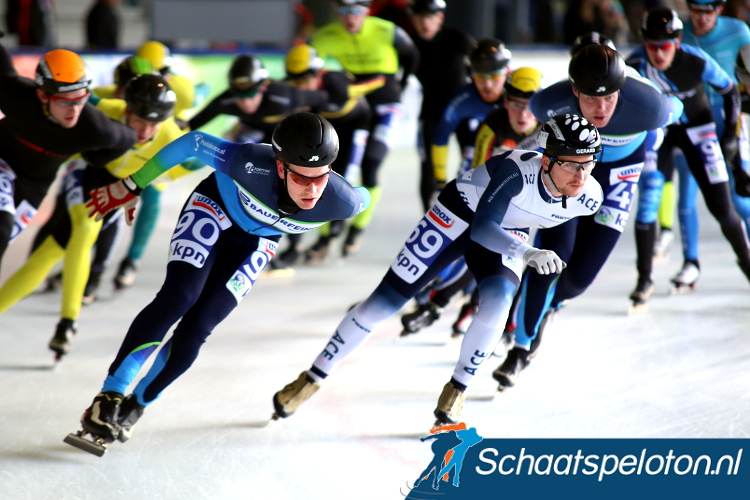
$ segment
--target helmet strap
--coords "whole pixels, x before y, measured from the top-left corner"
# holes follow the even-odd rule
[[[299,212],[302,210],[292,199],[288,191],[287,179],[288,173],[285,168],[284,172],[283,185],[280,183],[278,191],[278,207],[280,216],[284,218]]]
[[[561,192],[554,182],[550,174],[551,170],[553,166],[551,160],[549,163],[549,168],[546,170],[542,169],[542,175],[549,185],[553,190],[562,194]],[[562,195],[562,208],[565,209],[568,207],[566,201],[568,196]]]

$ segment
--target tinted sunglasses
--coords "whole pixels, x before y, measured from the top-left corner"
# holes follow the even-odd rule
[[[319,176],[315,177],[306,176],[295,171],[289,168],[288,164],[284,163],[285,170],[288,174],[289,178],[294,182],[302,187],[306,187],[313,183],[317,186],[321,186],[325,184],[329,175],[331,171],[329,167],[329,171]]]
[[[504,71],[499,71],[488,73],[475,73],[477,72],[472,73],[472,76],[477,78],[480,80],[491,81],[495,81],[500,79],[504,75]]]
[[[90,92],[88,92],[82,96],[75,98],[69,98],[58,96],[48,95],[50,101],[55,103],[63,107],[72,108],[78,106],[82,106],[86,103],[90,96]]]
[[[653,50],[665,50],[670,48],[676,44],[676,42],[672,40],[668,41],[658,42],[644,42],[645,48]]]
[[[361,5],[355,5],[348,6],[339,6],[337,10],[339,15],[343,16],[350,15],[362,15],[368,13],[370,9],[369,6]]]

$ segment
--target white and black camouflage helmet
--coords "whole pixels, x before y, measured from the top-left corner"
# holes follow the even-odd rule
[[[600,135],[596,127],[582,116],[571,114],[561,114],[553,117],[544,123],[538,134],[538,143],[548,156],[556,157],[563,156],[580,156],[600,153],[602,149]]]

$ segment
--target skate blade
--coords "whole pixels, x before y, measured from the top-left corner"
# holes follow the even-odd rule
[[[675,295],[679,295],[691,293],[695,290],[695,284],[691,285],[673,285],[672,289],[670,290],[670,294]]]
[[[261,276],[262,278],[264,276],[270,278],[284,278],[293,277],[295,274],[295,270],[292,268],[286,268],[282,269],[269,269],[262,273]]]
[[[640,314],[644,313],[648,311],[648,303],[643,303],[641,304],[631,304],[631,305],[628,310],[628,314],[631,315],[636,314]]]
[[[105,442],[99,438],[95,438],[91,440],[84,437],[87,433],[80,431],[75,434],[71,433],[66,436],[63,441],[67,444],[86,452],[90,453],[101,458],[107,451],[107,446]]]

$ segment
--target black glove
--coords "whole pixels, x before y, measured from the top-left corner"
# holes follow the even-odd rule
[[[750,175],[746,172],[740,167],[732,170],[732,173],[734,177],[735,185],[735,191],[739,196],[746,197],[750,197]]]
[[[720,141],[720,145],[723,156],[727,166],[731,168],[731,165],[734,165],[736,160],[739,153],[739,145],[738,138],[733,136],[723,136]]]

